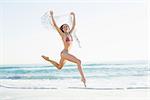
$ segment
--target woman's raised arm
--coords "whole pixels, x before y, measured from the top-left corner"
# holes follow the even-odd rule
[[[76,22],[75,15],[75,13],[73,12],[69,13],[73,16],[73,22],[72,27],[70,31],[71,34],[73,30],[74,30]]]
[[[54,26],[60,35],[63,36],[63,33],[57,25],[54,19],[53,15],[53,11],[50,11],[51,19],[52,17],[52,22]]]

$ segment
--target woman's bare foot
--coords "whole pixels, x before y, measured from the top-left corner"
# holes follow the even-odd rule
[[[48,59],[50,58],[43,55],[41,57],[47,61],[51,61]]]
[[[84,84],[85,88],[86,86],[86,79],[85,78],[81,78],[81,80]]]

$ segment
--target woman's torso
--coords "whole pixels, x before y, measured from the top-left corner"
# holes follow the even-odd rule
[[[65,34],[62,38],[64,45],[64,49],[66,50],[70,49],[71,45],[72,45],[73,39],[71,35],[72,34]]]

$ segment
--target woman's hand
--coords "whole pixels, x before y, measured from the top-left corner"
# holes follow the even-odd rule
[[[50,15],[53,16],[53,11],[50,11]]]
[[[70,15],[75,15],[75,13],[73,12],[71,12]]]

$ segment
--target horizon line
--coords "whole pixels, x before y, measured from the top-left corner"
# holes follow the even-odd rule
[[[150,64],[150,60],[131,60],[127,61],[105,61],[99,62],[101,61],[97,62],[85,62],[81,64],[83,65],[96,64],[100,65],[107,64],[115,64],[113,65],[118,64]],[[23,64],[19,63],[21,64],[17,63],[13,63],[15,64],[0,64],[1,66],[4,65],[51,65],[53,64],[39,63],[21,63]],[[68,63],[64,64],[67,66],[70,65],[68,66],[73,65],[75,64],[70,62],[67,64]]]

